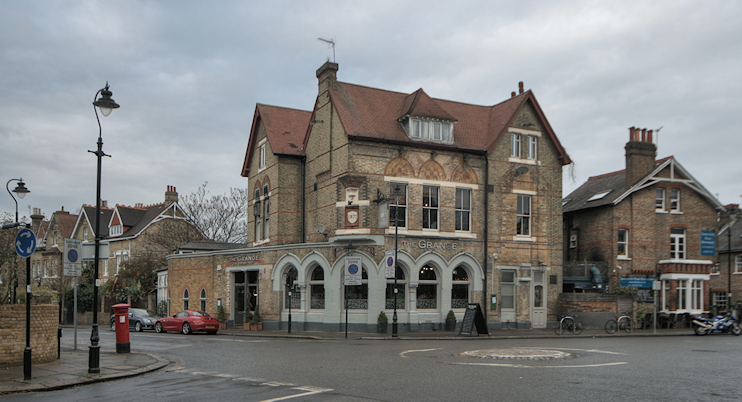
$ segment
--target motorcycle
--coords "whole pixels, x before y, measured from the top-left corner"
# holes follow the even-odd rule
[[[718,315],[712,319],[709,319],[701,317],[694,317],[693,323],[694,327],[694,331],[696,335],[705,335],[717,331],[723,333],[730,333],[736,336],[742,335],[742,330],[739,326],[737,318],[728,312],[725,316]]]

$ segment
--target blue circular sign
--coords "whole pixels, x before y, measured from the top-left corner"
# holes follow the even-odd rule
[[[348,268],[348,272],[351,274],[356,274],[358,271],[358,266],[355,264],[350,264]]]
[[[393,257],[389,257],[387,260],[387,266],[391,268],[394,263],[394,259]]]
[[[76,250],[70,250],[68,253],[68,260],[72,263],[76,262],[78,258],[78,254]]]
[[[23,258],[27,258],[31,256],[35,250],[36,246],[36,237],[34,233],[29,228],[25,228],[20,230],[16,236],[14,245],[18,255]]]

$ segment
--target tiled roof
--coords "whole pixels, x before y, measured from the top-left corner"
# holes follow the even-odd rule
[[[588,181],[564,198],[563,212],[567,212],[607,205],[612,203],[630,188],[626,184],[626,170],[620,171],[588,178]],[[605,191],[611,191],[599,199],[587,201],[592,197]]]
[[[110,221],[113,213],[113,209],[109,208],[105,208],[101,207],[100,226],[100,235],[102,238],[108,236],[108,224]],[[96,207],[94,206],[84,205],[83,207],[84,213],[81,213],[82,216],[84,214],[89,221],[88,223],[92,233],[95,237],[95,221]]]
[[[142,210],[135,208],[123,207],[117,206],[117,209],[122,210],[126,210],[125,214],[130,213],[129,219],[135,215],[140,218],[135,222],[129,221],[132,225],[123,224],[126,226],[131,226],[123,235],[123,237],[128,237],[137,235],[145,228],[156,218],[172,204],[162,203],[146,207],[146,210]],[[135,209],[138,213],[133,213]]]
[[[116,215],[118,215],[121,220],[121,224],[127,227],[131,227],[141,220],[144,215],[146,214],[147,210],[141,208],[137,208],[125,206],[117,205],[115,209],[116,209]]]
[[[729,240],[731,240],[731,253],[737,253],[742,252],[742,217],[738,216],[731,226],[731,236],[729,239],[728,235],[730,226],[728,226],[719,233],[718,239],[718,250],[719,254],[727,254],[730,249]]]
[[[308,128],[311,117],[311,112],[300,110],[258,104],[257,109],[263,122],[273,153],[278,154],[301,155],[303,151],[302,144]]]
[[[178,248],[179,250],[198,251],[213,251],[226,250],[239,249],[246,248],[246,244],[242,243],[211,242],[205,241],[191,241],[182,246]]]
[[[63,238],[72,238],[74,226],[78,218],[78,215],[73,215],[66,213],[55,213],[55,218],[57,222],[57,225]]]

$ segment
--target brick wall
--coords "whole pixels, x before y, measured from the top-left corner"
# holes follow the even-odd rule
[[[0,365],[9,366],[22,365],[23,363],[26,335],[26,305],[16,304],[18,305],[0,305]],[[44,363],[54,361],[57,357],[58,305],[31,305],[31,321],[30,326],[31,336],[30,345],[32,349],[32,363]]]

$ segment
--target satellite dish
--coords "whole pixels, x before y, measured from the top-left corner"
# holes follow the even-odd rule
[[[529,168],[525,166],[521,166],[516,169],[516,173],[519,175],[521,175],[527,173],[529,170]]]
[[[320,224],[316,226],[315,231],[320,234],[324,234],[325,230],[325,226],[321,224]]]

